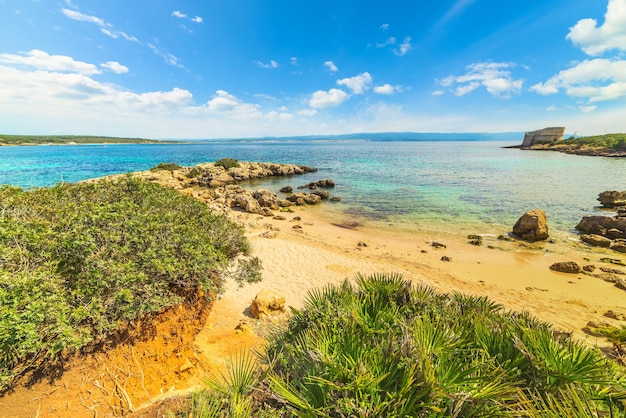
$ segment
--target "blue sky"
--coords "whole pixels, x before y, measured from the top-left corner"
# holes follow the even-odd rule
[[[425,132],[498,132],[535,130],[546,126],[566,126],[568,134],[588,135],[626,131],[626,0],[418,0],[406,1],[167,0],[0,0],[0,134],[83,134],[161,138],[214,138],[408,131]]]

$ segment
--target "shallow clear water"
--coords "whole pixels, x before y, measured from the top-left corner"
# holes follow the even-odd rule
[[[318,168],[319,172],[300,177],[258,181],[251,186],[276,190],[287,184],[295,186],[323,178],[332,178],[338,185],[332,194],[342,196],[342,202],[332,207],[358,218],[362,217],[409,230],[444,230],[451,224],[485,232],[498,231],[505,226],[509,228],[521,214],[530,209],[541,208],[546,211],[551,228],[570,231],[584,214],[596,211],[597,195],[604,190],[626,190],[626,159],[576,156],[553,152],[529,151],[500,148],[511,143],[493,142],[389,142],[331,141],[253,142],[228,142],[189,144],[0,147],[0,183],[31,187],[49,186],[61,181],[70,182],[117,173],[145,170],[161,162],[173,162],[183,165],[192,165],[227,157],[241,160],[304,164]]]

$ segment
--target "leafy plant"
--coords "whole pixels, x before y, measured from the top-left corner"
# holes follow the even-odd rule
[[[153,171],[170,171],[181,170],[183,167],[175,163],[167,162],[169,163],[160,163],[156,166],[151,168],[150,170]]]
[[[236,256],[248,253],[250,247],[240,228],[195,199],[147,181],[125,176],[121,180],[74,184],[61,184],[51,188],[26,191],[16,187],[0,187],[0,389],[30,367],[35,367],[68,349],[75,349],[107,336],[121,325],[130,323],[141,316],[191,300],[201,294],[211,297],[221,292],[225,273]],[[261,266],[250,261],[242,280],[257,280],[254,269]]]
[[[213,164],[216,166],[220,166],[226,169],[227,170],[231,168],[238,167],[240,167],[238,160],[230,158],[224,158],[218,160]]]

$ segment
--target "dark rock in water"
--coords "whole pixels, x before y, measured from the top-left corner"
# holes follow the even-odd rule
[[[325,200],[329,198],[329,194],[327,191],[321,190],[316,190],[311,193],[318,196],[323,200]]]
[[[552,264],[550,267],[551,270],[564,273],[577,274],[582,272],[582,268],[575,262],[572,261],[568,262],[560,262]]]
[[[508,235],[504,234],[500,234],[497,238],[498,240],[507,241],[513,241],[513,239]]]
[[[600,193],[597,200],[600,201],[601,205],[608,208],[613,208],[617,206],[626,206],[626,191],[605,191]]]
[[[281,194],[282,193],[291,193],[293,192],[293,188],[290,186],[286,186],[280,189]]]
[[[590,245],[599,247],[608,248],[612,245],[612,240],[603,236],[594,234],[587,234],[580,237],[582,241]]]
[[[340,202],[341,200],[341,198],[337,196],[333,196],[335,197],[331,197],[330,200],[332,202]]]
[[[334,188],[335,184],[333,180],[329,179],[323,179],[325,180],[320,180],[316,182],[311,182],[303,186],[299,186],[298,189],[303,189],[307,188],[313,190],[319,188]]]
[[[523,239],[532,242],[543,240],[545,240],[549,237],[547,219],[544,211],[540,209],[536,209],[527,212],[517,221],[513,228],[513,234],[520,236]]]

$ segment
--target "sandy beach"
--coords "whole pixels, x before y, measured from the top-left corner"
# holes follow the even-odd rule
[[[226,353],[239,348],[239,343],[250,346],[258,344],[259,339],[253,338],[237,342],[235,327],[243,320],[262,325],[263,321],[255,320],[249,316],[249,307],[256,294],[263,289],[270,289],[284,296],[288,305],[299,309],[309,289],[351,279],[358,273],[399,273],[416,284],[423,284],[444,292],[459,292],[487,296],[508,310],[527,311],[592,346],[609,347],[605,339],[586,334],[583,330],[589,321],[619,323],[602,315],[607,311],[626,312],[625,291],[590,275],[559,273],[548,269],[554,262],[575,261],[581,265],[608,266],[599,259],[605,257],[619,258],[618,253],[590,247],[571,241],[529,244],[519,241],[502,241],[492,237],[485,237],[483,246],[471,245],[462,233],[451,230],[449,234],[407,233],[365,225],[347,229],[338,217],[326,213],[323,206],[299,207],[284,220],[240,214],[240,221],[245,222],[254,255],[261,259],[263,267],[263,282],[239,288],[230,282],[223,296],[215,303],[206,326],[198,336],[197,343],[210,352]],[[446,248],[434,248],[433,241],[445,244]],[[275,231],[275,238],[266,238],[266,231]],[[446,255],[451,261],[441,261]],[[302,220],[292,221],[297,216]]]
[[[608,349],[612,345],[605,339],[584,332],[587,322],[607,322],[619,327],[620,321],[605,317],[604,312],[626,313],[625,291],[591,275],[558,273],[548,268],[555,262],[568,261],[625,271],[626,268],[600,261],[604,257],[619,259],[621,254],[607,249],[593,248],[579,242],[575,237],[555,231],[553,242],[528,243],[521,241],[498,240],[494,235],[483,235],[483,246],[470,245],[466,232],[451,225],[447,232],[408,232],[400,225],[383,225],[350,217],[337,211],[328,202],[317,205],[292,207],[293,213],[280,213],[281,217],[261,216],[228,209],[228,216],[244,227],[252,246],[252,255],[261,259],[263,281],[238,287],[232,280],[226,283],[225,291],[208,312],[198,315],[181,306],[173,308],[164,315],[153,338],[115,346],[102,352],[70,359],[58,379],[44,379],[32,385],[22,384],[0,399],[0,417],[68,416],[116,416],[134,411],[133,417],[153,416],[166,412],[171,402],[202,387],[208,374],[219,374],[236,353],[262,347],[266,335],[273,325],[288,318],[289,312],[261,320],[253,318],[250,313],[251,302],[261,290],[268,289],[284,296],[288,307],[300,308],[310,289],[353,279],[356,274],[399,273],[415,284],[430,286],[441,292],[458,292],[488,297],[508,310],[527,311],[588,345]],[[238,329],[243,322],[248,330]]]

